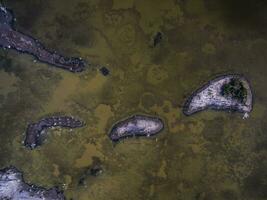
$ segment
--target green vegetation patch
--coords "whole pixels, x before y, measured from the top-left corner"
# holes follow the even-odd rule
[[[229,96],[234,99],[237,99],[239,102],[244,103],[246,99],[247,95],[247,90],[242,83],[243,82],[236,78],[232,78],[229,83],[224,84],[221,89],[221,95],[229,97]]]

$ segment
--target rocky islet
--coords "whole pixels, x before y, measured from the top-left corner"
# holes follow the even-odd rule
[[[58,189],[57,187],[53,187],[49,189],[47,189],[31,184],[25,183],[22,173],[16,168],[12,166],[0,170],[0,199],[3,200],[64,200],[65,198],[63,192]]]
[[[44,118],[39,121],[38,122],[29,124],[26,131],[26,137],[24,143],[25,146],[31,149],[33,149],[37,147],[38,146],[42,145],[43,141],[43,137],[47,128],[55,127],[74,128],[78,128],[84,126],[84,123],[78,119],[74,118],[75,117],[63,116],[52,116],[54,117],[50,117]]]
[[[137,136],[144,136],[149,137],[155,135],[161,131],[162,131],[164,127],[164,123],[163,120],[158,117],[154,116],[138,115],[134,115],[126,119],[120,121],[114,124],[109,134],[110,139],[115,142],[125,138]]]
[[[55,51],[53,52],[48,50],[37,40],[32,37],[18,31],[14,27],[14,19],[13,12],[5,7],[0,5],[0,46],[6,49],[13,49],[19,52],[33,55],[37,60],[72,72],[79,72],[83,71],[85,66],[85,62],[81,58],[69,57],[65,57],[59,54]]]
[[[229,75],[223,75],[213,79],[200,88],[195,91],[186,101],[183,108],[183,113],[186,115],[191,115],[197,112],[207,109],[220,110],[231,111],[235,111],[247,114],[252,111],[253,101],[253,97],[251,87],[247,79],[243,76],[236,74],[231,74]]]

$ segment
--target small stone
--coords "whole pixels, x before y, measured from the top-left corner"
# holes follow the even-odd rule
[[[110,71],[105,67],[101,67],[103,68],[100,68],[100,72],[105,76],[109,75]]]

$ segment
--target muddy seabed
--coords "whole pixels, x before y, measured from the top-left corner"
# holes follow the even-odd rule
[[[33,62],[32,56],[20,55],[14,51],[0,50],[0,167],[15,166],[24,173],[24,177],[27,182],[48,188],[57,185],[64,190],[67,199],[82,200],[212,200],[234,199],[241,200],[262,200],[267,198],[267,122],[267,95],[266,91],[267,79],[267,19],[266,5],[263,1],[198,0],[74,0],[19,0],[4,1],[16,14],[16,26],[20,31],[33,36],[43,42],[48,48],[57,50],[64,55],[71,55],[84,58],[88,64],[86,71],[76,75],[39,62]],[[243,74],[250,80],[255,98],[254,106],[249,118],[245,120],[237,113],[206,111],[187,117],[182,114],[182,105],[193,90],[219,74],[236,73]],[[132,138],[114,145],[108,137],[108,132],[114,123],[121,119],[137,113],[159,116],[166,122],[165,130],[154,138]],[[86,127],[72,131],[65,129],[51,129],[47,141],[39,148],[30,152],[23,145],[27,123],[53,114],[77,116],[85,121]],[[77,183],[87,168],[93,165],[94,159],[100,162],[104,172],[98,176],[87,176],[84,186]],[[152,38],[159,32],[163,33],[161,40],[154,47]],[[109,76],[103,76],[98,70],[105,65],[110,71]]]

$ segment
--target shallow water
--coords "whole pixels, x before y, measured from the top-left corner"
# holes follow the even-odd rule
[[[0,168],[13,165],[23,172],[26,180],[32,183],[47,187],[57,185],[63,189],[68,199],[81,200],[151,200],[194,200],[222,199],[262,200],[267,198],[267,151],[266,118],[267,96],[265,89],[267,82],[267,38],[266,3],[259,0],[232,1],[214,0],[87,0],[48,0],[6,1],[7,6],[13,9],[17,19],[16,24],[18,29],[39,39],[48,47],[66,55],[83,57],[88,64],[85,72],[77,74],[70,73],[41,63],[34,63],[31,56],[19,54],[14,51],[1,51],[0,70],[0,143]],[[250,80],[255,97],[254,108],[248,119],[243,120],[241,114],[210,111],[205,111],[189,117],[182,115],[182,106],[187,96],[208,80],[222,73],[239,73],[244,75]],[[113,124],[119,120],[136,113],[142,114],[157,115],[165,121],[166,129],[155,137],[145,138],[133,138],[114,144],[108,139],[108,133]],[[56,113],[76,116],[85,121],[87,126],[75,130],[59,129],[49,130],[49,136],[43,146],[31,152],[22,145],[28,123]],[[91,166],[95,159],[99,159],[104,171],[99,177],[87,176],[85,185],[78,184],[80,178],[87,168]],[[153,48],[153,37],[161,31],[163,38],[157,46]],[[104,77],[99,71],[102,65],[110,69],[110,75]]]

